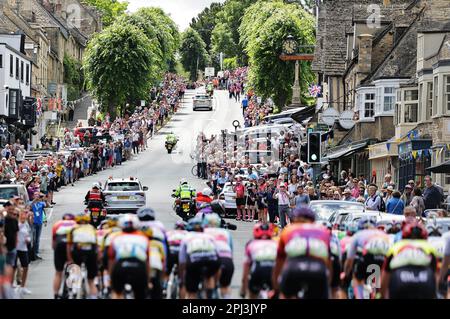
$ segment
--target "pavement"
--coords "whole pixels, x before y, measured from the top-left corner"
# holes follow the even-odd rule
[[[33,293],[25,299],[46,299],[53,298],[52,284],[54,275],[53,256],[53,251],[51,247],[51,230],[53,223],[61,219],[64,213],[84,210],[83,200],[85,195],[94,182],[103,182],[110,176],[117,178],[134,176],[141,180],[142,185],[150,187],[147,193],[147,206],[152,207],[157,213],[157,219],[164,223],[167,229],[172,229],[175,223],[179,218],[172,209],[173,199],[171,195],[173,190],[178,186],[180,178],[186,178],[191,185],[200,190],[206,187],[205,181],[193,176],[191,170],[196,163],[189,157],[195,147],[197,134],[203,130],[208,137],[212,134],[220,134],[222,129],[234,130],[232,123],[236,119],[243,123],[242,112],[239,103],[229,99],[227,91],[214,91],[214,111],[192,111],[192,101],[195,91],[187,90],[182,106],[166,125],[149,141],[147,150],[121,166],[117,166],[80,180],[73,186],[65,186],[53,196],[56,204],[49,214],[47,227],[43,229],[41,237],[40,255],[43,259],[32,263],[30,267],[27,286]],[[232,282],[232,298],[239,298],[239,294],[245,245],[252,236],[253,223],[232,221],[237,225],[237,230],[231,232],[233,237],[235,269]],[[168,154],[164,146],[165,136],[171,132],[178,135],[180,139],[172,154]]]

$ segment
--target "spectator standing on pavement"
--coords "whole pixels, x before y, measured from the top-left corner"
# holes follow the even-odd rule
[[[423,211],[424,213],[425,207],[424,201],[421,190],[419,188],[415,188],[413,191],[413,197],[411,201],[410,205],[415,208],[416,211],[418,216],[422,216]]]
[[[19,229],[18,218],[18,214],[15,208],[9,200],[3,205],[6,211],[6,215],[4,221],[4,232],[6,239],[6,264],[12,267],[14,267],[17,254],[17,241]]]
[[[381,211],[382,204],[383,198],[382,200],[381,196],[376,194],[377,188],[377,186],[373,184],[370,184],[368,188],[368,193],[369,195],[365,202],[365,205],[368,210]]]
[[[39,250],[40,238],[42,230],[42,225],[46,224],[45,215],[45,208],[49,206],[45,201],[44,194],[35,191],[31,206],[33,213],[33,237],[34,241],[33,244],[33,248],[34,256],[38,259],[43,259],[39,255]]]
[[[403,201],[400,199],[401,195],[399,191],[394,191],[391,198],[387,201],[386,208],[387,213],[399,215],[402,215],[405,206]]]
[[[407,184],[405,187],[404,192],[401,197],[402,200],[405,204],[405,206],[409,206],[411,202],[414,195],[413,194],[413,188],[411,185]]]
[[[443,197],[439,189],[433,184],[431,176],[426,175],[428,176],[425,176],[425,188],[423,193],[423,197],[425,206],[425,210],[429,209],[433,209],[440,208],[441,204],[443,200]]]
[[[242,104],[243,114],[244,116],[246,109],[247,111],[248,104],[248,100],[246,95],[244,95],[244,97],[242,101]]]
[[[279,187],[274,196],[278,201],[278,210],[280,221],[280,227],[283,228],[287,225],[287,218],[289,218],[290,212],[290,200],[291,196],[288,191],[287,191],[284,183],[283,183],[279,185]]]
[[[15,263],[15,270],[17,267],[17,262],[20,261],[22,272],[21,278],[20,282],[19,295],[26,294],[31,294],[31,291],[25,287],[27,279],[28,271],[29,259],[29,255],[28,248],[31,241],[31,229],[28,223],[28,212],[24,210],[22,211],[16,209],[19,213],[19,227],[17,249],[17,257]]]

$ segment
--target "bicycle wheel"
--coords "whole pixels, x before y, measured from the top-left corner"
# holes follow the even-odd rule
[[[198,177],[198,170],[197,165],[194,165],[191,170],[191,173],[196,177]]]

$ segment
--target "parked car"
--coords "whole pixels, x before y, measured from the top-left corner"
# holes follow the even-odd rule
[[[333,213],[348,212],[353,212],[351,211],[360,212],[365,212],[365,207],[362,203],[354,202],[341,201],[329,200],[316,200],[310,202],[310,208],[317,214],[316,219],[319,220],[329,220]]]
[[[25,203],[28,203],[30,199],[29,198],[27,190],[25,186],[21,184],[0,184],[0,205],[2,205],[15,196],[18,196],[23,199]]]
[[[219,195],[219,201],[224,205],[226,212],[226,217],[228,217],[235,216],[237,212],[236,199],[236,194],[234,190],[235,182],[231,183],[232,182],[226,182],[220,194]],[[244,181],[244,185],[248,184],[246,183],[248,182]]]
[[[357,222],[364,217],[374,217],[377,221],[382,217],[379,215],[383,213],[375,211],[340,211],[333,213],[330,217],[329,222],[331,223],[333,228],[342,231],[346,230],[346,225],[350,223]]]

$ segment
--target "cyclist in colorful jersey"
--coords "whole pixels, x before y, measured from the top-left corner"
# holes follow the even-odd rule
[[[416,221],[405,223],[402,230],[402,239],[389,249],[383,268],[381,286],[382,297],[392,299],[432,299],[436,298],[437,256],[436,250],[427,241],[427,232],[424,226]]]
[[[98,272],[97,261],[97,239],[96,230],[90,223],[91,218],[89,214],[83,212],[76,215],[75,218],[77,225],[68,233],[67,246],[68,263],[74,263],[80,266],[84,263],[87,270],[87,276],[90,295],[91,298],[97,298],[97,289],[94,280],[96,277]]]
[[[53,284],[54,298],[59,299],[60,297],[58,293],[61,285],[63,275],[63,271],[67,260],[67,237],[70,232],[77,224],[75,221],[75,216],[72,214],[64,214],[62,220],[58,221],[53,225],[52,230],[52,247],[54,251],[54,258],[55,274]]]
[[[101,260],[100,264],[102,265],[104,277],[105,292],[104,293],[105,295],[109,295],[110,289],[110,283],[109,262],[109,258],[108,253],[109,249],[112,239],[116,236],[122,231],[118,224],[118,216],[111,216],[106,220],[108,227],[107,231],[104,236],[99,249],[100,253]]]
[[[126,284],[131,285],[135,299],[145,299],[147,294],[148,282],[148,278],[150,270],[150,243],[148,239],[139,229],[139,220],[135,215],[127,214],[120,217],[119,222],[119,227],[123,230],[113,238],[108,252],[109,258],[109,271],[111,275],[111,281],[113,293],[113,299],[123,299],[123,294]]]
[[[379,266],[380,270],[385,260],[385,256],[390,246],[390,240],[386,233],[376,228],[376,220],[371,217],[362,217],[358,223],[358,227],[359,231],[354,235],[347,252],[346,261],[344,266],[344,270],[346,277],[353,277],[353,292],[356,299],[364,299],[364,288],[373,271],[372,269],[373,265]]]
[[[151,299],[162,299],[164,275],[166,271],[166,261],[168,253],[168,244],[165,227],[161,222],[155,220],[155,216],[156,214],[154,210],[150,208],[141,208],[137,211],[137,215],[140,221],[140,230],[147,235],[147,237],[150,241],[150,262],[151,268],[150,279],[152,287],[151,292]]]
[[[439,278],[439,282],[447,282],[447,289],[450,283],[450,266],[449,268],[450,262],[450,232],[447,232],[443,234],[445,241],[444,247],[442,264],[440,273]],[[447,294],[447,296],[444,296],[449,299],[450,298]]]
[[[339,238],[337,233],[333,231],[331,223],[326,221],[321,221],[323,222],[318,223],[327,228],[330,233],[331,238],[330,243],[331,259],[333,271],[332,274],[333,274],[331,282],[331,291],[333,299],[339,299],[340,282],[341,264],[341,250]]]
[[[442,228],[436,224],[431,222],[427,227],[428,236],[427,241],[429,244],[435,248],[437,256],[437,270],[440,274],[443,264],[445,246],[447,238],[447,236],[443,236],[441,232]],[[442,297],[446,297],[448,289],[448,283],[447,278],[442,279],[439,275],[438,288],[439,292]]]
[[[344,299],[348,299],[348,291],[351,284],[352,276],[345,277],[344,267],[347,257],[347,252],[351,242],[352,242],[353,236],[358,230],[358,223],[355,221],[346,224],[346,236],[340,240],[340,245],[342,254],[340,278],[341,282],[341,290]],[[353,294],[351,297],[353,298]]]
[[[193,218],[189,220],[187,230],[191,232],[183,240],[180,247],[179,260],[181,286],[186,289],[186,294],[188,299],[196,299],[200,283],[204,280],[206,281],[206,291],[208,299],[212,299],[215,288],[215,279],[220,269],[220,264],[218,252],[214,238],[209,234],[203,233],[203,221],[199,218]]]
[[[274,234],[274,224],[258,223],[253,227],[253,239],[246,244],[245,250],[243,270],[241,290],[240,294],[243,299],[248,294],[250,299],[257,299],[261,291],[265,288],[272,289],[271,277],[277,253],[278,242],[276,240],[272,239]]]
[[[187,222],[183,221],[177,221],[175,225],[175,229],[166,231],[168,232],[166,233],[169,247],[169,254],[167,260],[166,274],[168,278],[169,277],[175,265],[179,266],[178,265],[178,259],[180,247],[182,241],[186,236],[189,232],[185,230],[187,226]],[[184,299],[185,291],[180,288],[179,293],[180,295],[180,299]]]
[[[217,213],[204,215],[203,222],[204,233],[209,234],[215,239],[220,263],[221,264],[219,277],[217,280],[220,286],[220,291],[222,299],[229,299],[231,296],[231,292],[230,285],[234,271],[233,254],[233,249],[232,236],[228,230],[221,228],[222,219]]]
[[[291,223],[283,229],[281,233],[277,252],[277,256],[272,277],[273,293],[276,294],[280,293],[280,297],[288,299],[296,298],[313,299],[328,299],[332,274],[332,266],[330,258],[331,254],[330,245],[331,236],[329,231],[321,225],[314,224],[316,216],[314,212],[308,207],[295,208],[292,214]]]

